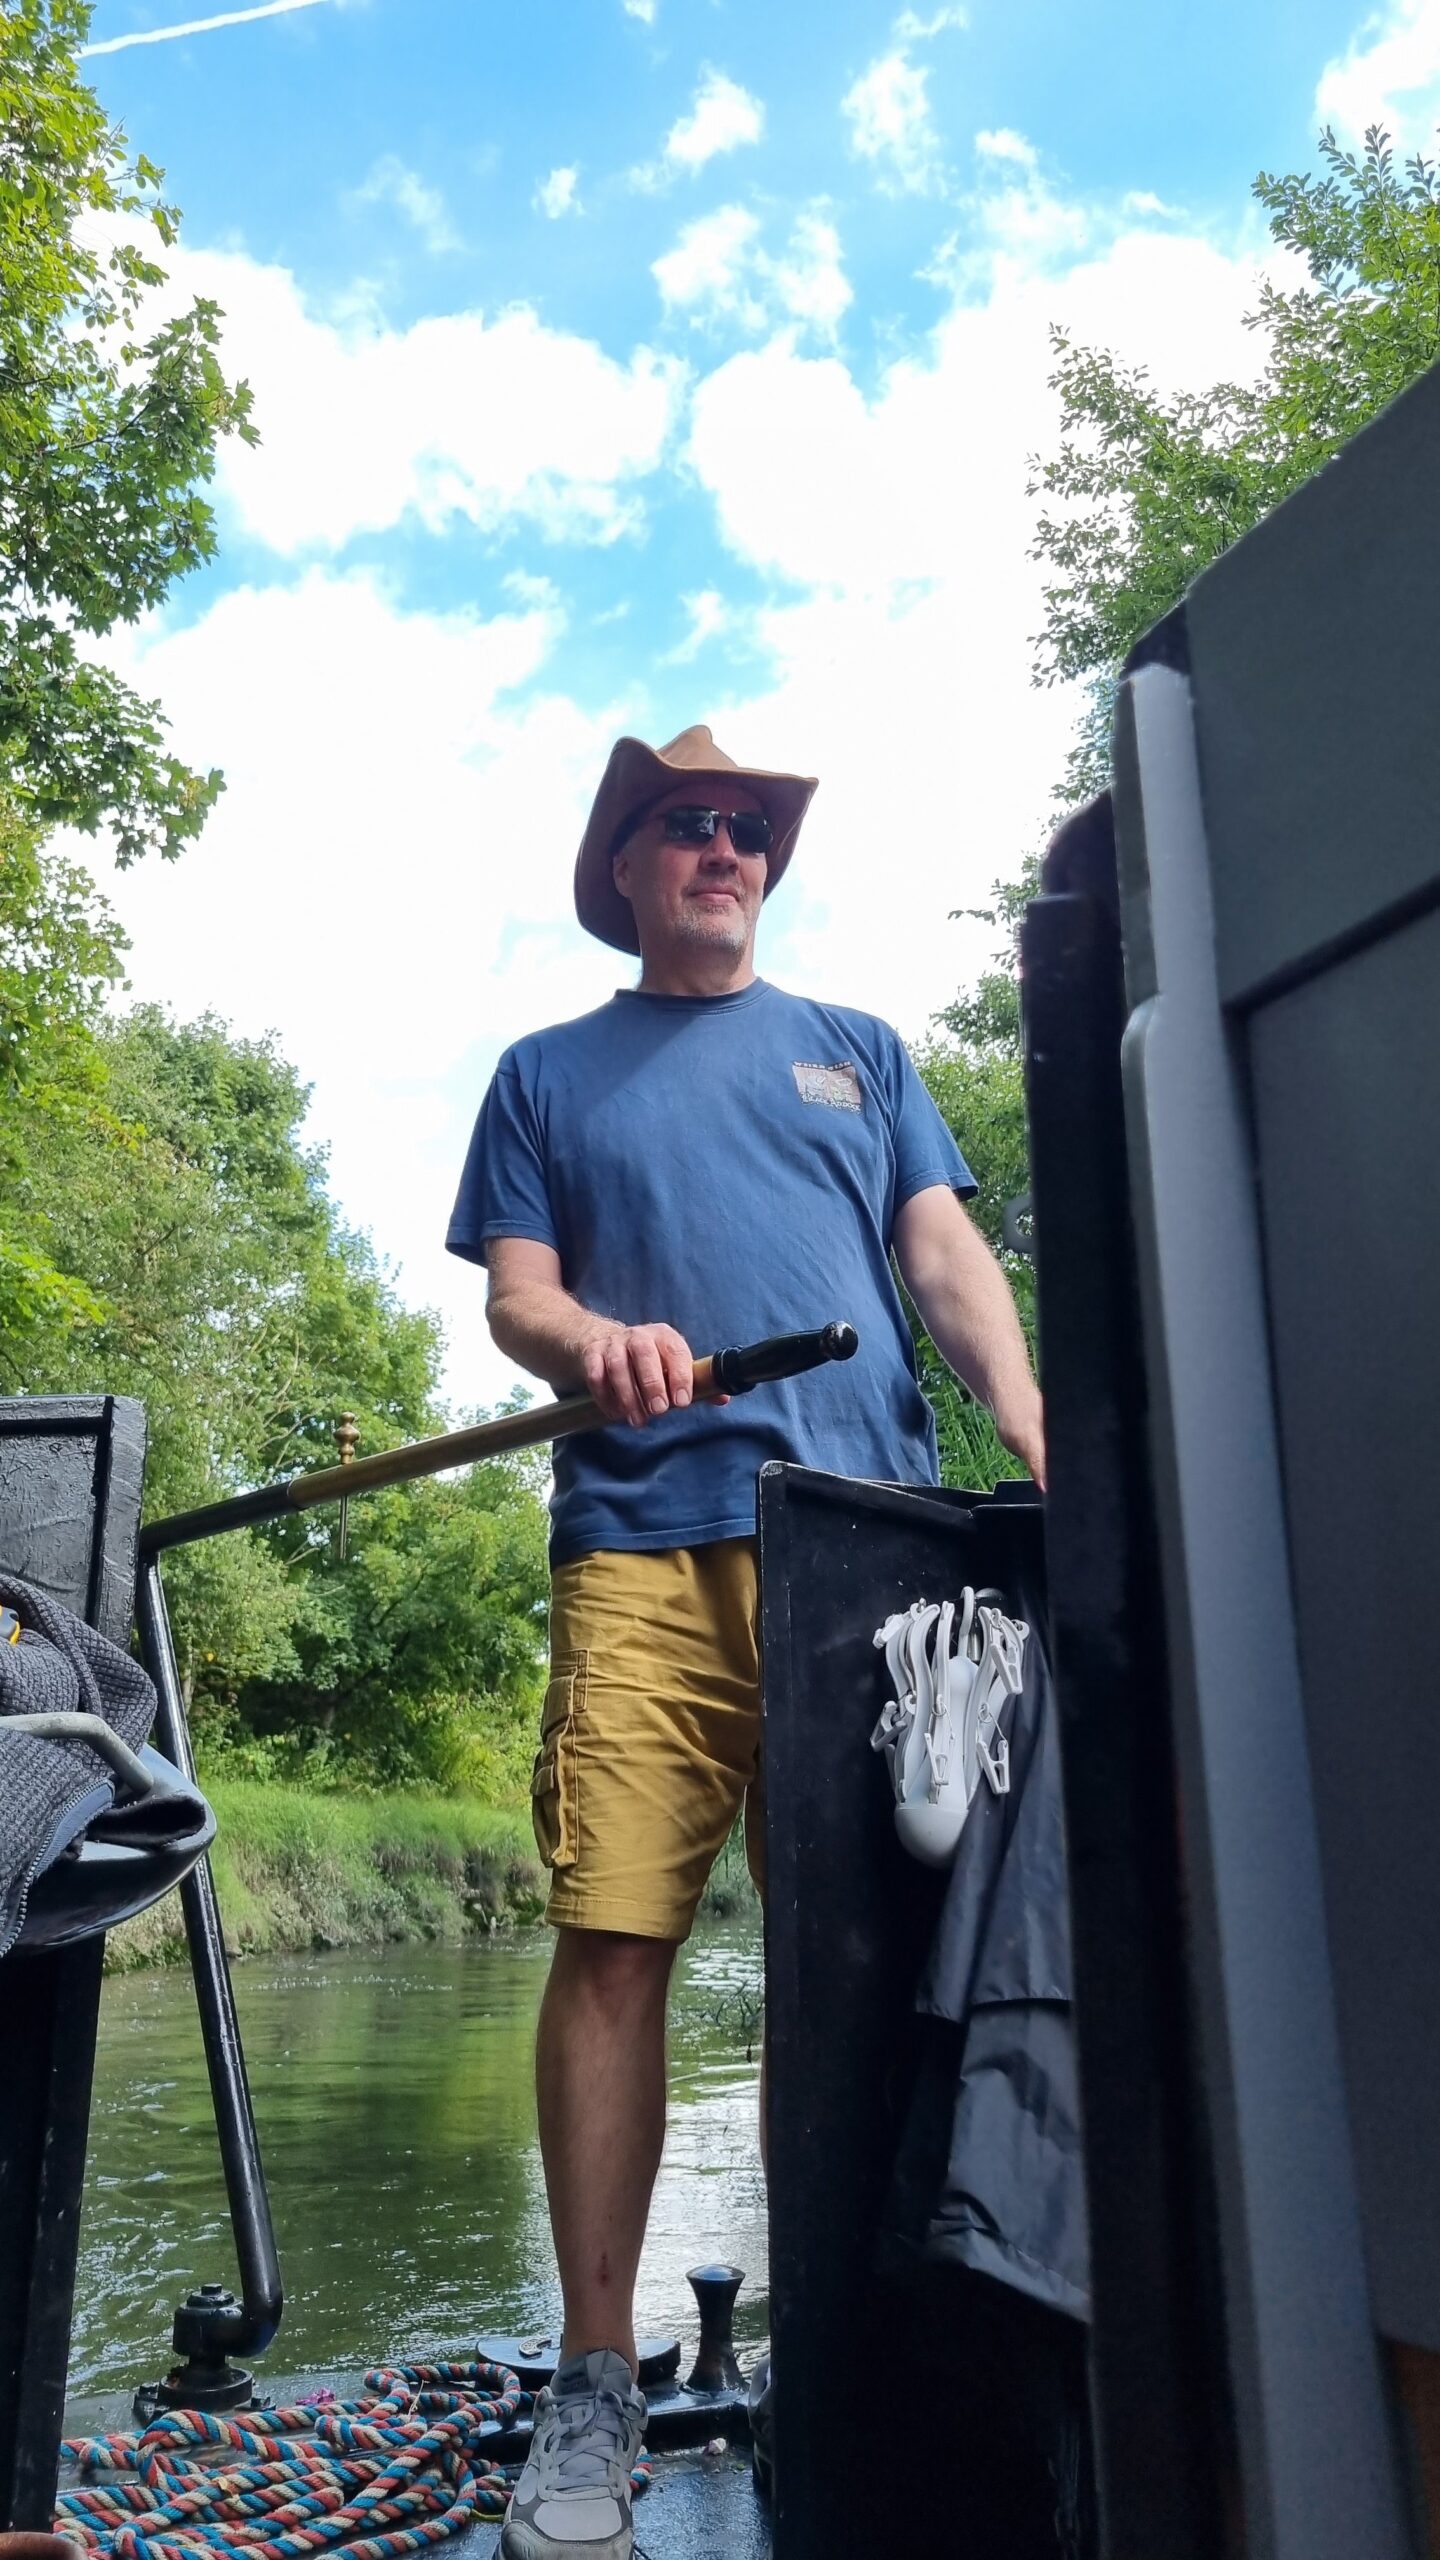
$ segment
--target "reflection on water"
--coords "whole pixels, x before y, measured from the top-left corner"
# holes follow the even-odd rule
[[[534,2124],[532,2030],[550,1953],[547,1932],[455,1950],[430,1947],[250,1961],[236,1968],[237,1997],[287,2291],[285,2326],[270,2359],[277,2371],[350,2364],[442,2346],[461,2351],[477,2331],[543,2332],[559,2312]],[[173,2304],[197,2281],[236,2279],[190,1976],[183,1971],[125,1976],[105,1986],[71,2368],[72,2392],[128,2387],[164,2366]],[[764,2335],[767,2272],[764,2195],[756,2142],[758,2050],[747,2060],[746,2023],[757,2018],[762,1957],[754,1935],[722,1930],[699,1933],[677,1966],[671,2035],[671,2126],[640,2279],[639,2324],[644,2334],[695,2334],[686,2268],[726,2257],[749,2272],[736,2328],[744,2339]]]

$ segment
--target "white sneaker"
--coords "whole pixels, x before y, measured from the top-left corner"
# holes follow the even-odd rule
[[[648,2410],[625,2359],[612,2350],[597,2350],[568,2360],[536,2398],[530,2453],[511,2499],[499,2542],[500,2560],[631,2560],[633,2546],[631,2473],[642,2445]]]
[[[888,1618],[873,1639],[884,1652],[894,1691],[872,1735],[872,1749],[885,1752],[894,1789],[896,1831],[903,1846],[920,1861],[939,1868],[951,1862],[982,1775],[997,1795],[1009,1791],[1009,1747],[1000,1720],[1005,1703],[1021,1690],[1028,1627],[983,1602],[968,1585],[961,1594],[959,1631],[955,1634],[956,1605],[919,1603]]]

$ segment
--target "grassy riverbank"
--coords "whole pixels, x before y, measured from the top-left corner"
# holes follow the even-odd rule
[[[205,1784],[219,1823],[213,1862],[228,1945],[233,1953],[296,1951],[425,1939],[454,1944],[503,1926],[532,1924],[542,1917],[545,1887],[526,1808],[493,1808],[466,1796],[403,1794],[377,1798],[305,1790],[276,1782],[214,1778]],[[175,1894],[110,1936],[106,1969],[124,1971],[183,1959],[185,1941],[179,1896]],[[737,1835],[717,1868],[701,1911],[706,1918],[727,1918],[757,1908]]]
[[[361,1945],[422,1938],[451,1942],[503,1925],[538,1919],[545,1886],[526,1811],[490,1808],[470,1798],[404,1794],[381,1799],[308,1791],[275,1782],[214,1779],[206,1783],[219,1828],[212,1857],[228,1943],[233,1953]],[[174,1895],[112,1937],[108,1961],[116,1971],[175,1960],[184,1954],[179,1897]]]

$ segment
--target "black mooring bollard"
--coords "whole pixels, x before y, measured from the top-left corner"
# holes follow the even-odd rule
[[[173,2347],[182,2359],[160,2383],[137,2395],[137,2409],[142,2396],[161,2409],[186,2408],[214,2413],[251,2406],[254,2398],[253,2376],[245,2367],[230,2363],[223,2349],[212,2342],[213,2327],[227,2315],[239,2317],[239,2307],[229,2289],[217,2283],[206,2283],[191,2292],[185,2303],[177,2307],[173,2328]]]
[[[709,2392],[740,2389],[742,2379],[733,2347],[733,2308],[744,2279],[744,2271],[731,2265],[713,2264],[689,2271],[687,2279],[695,2295],[700,2319],[700,2337],[696,2360],[685,2387],[694,2392]]]

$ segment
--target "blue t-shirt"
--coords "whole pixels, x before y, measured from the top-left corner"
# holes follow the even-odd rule
[[[556,1250],[565,1288],[589,1310],[627,1323],[666,1322],[697,1354],[843,1319],[856,1325],[861,1349],[853,1360],[759,1388],[721,1407],[699,1404],[635,1428],[622,1423],[555,1443],[552,1560],[600,1549],[661,1549],[755,1534],[757,1471],[775,1458],[882,1481],[936,1482],[937,1441],[888,1257],[896,1211],[917,1192],[940,1185],[971,1195],[973,1178],[895,1031],[869,1015],[792,996],[760,980],[715,999],[622,993],[589,1015],[524,1038],[502,1056],[477,1119],[447,1239],[450,1250],[481,1262],[492,1238],[533,1238]]]

